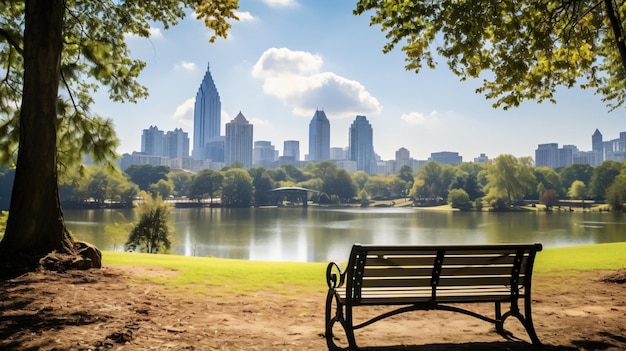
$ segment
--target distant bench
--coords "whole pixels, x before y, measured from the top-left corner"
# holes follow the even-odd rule
[[[328,263],[326,274],[328,289],[325,317],[326,329],[325,336],[330,350],[340,349],[333,340],[333,326],[339,322],[345,331],[350,350],[358,350],[353,330],[365,327],[380,320],[400,313],[418,310],[444,310],[463,313],[495,324],[497,333],[505,336],[504,323],[509,316],[514,316],[521,322],[534,345],[542,346],[533,326],[531,310],[531,278],[535,254],[543,249],[541,244],[448,245],[411,246],[405,245],[353,245],[345,270],[335,262]],[[353,310],[355,306],[398,305],[397,309],[380,315],[356,325],[353,321]],[[450,304],[495,302],[495,319]],[[510,304],[509,310],[502,315],[501,303]],[[519,299],[523,299],[524,313],[520,312]]]

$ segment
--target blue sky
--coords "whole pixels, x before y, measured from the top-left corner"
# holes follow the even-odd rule
[[[147,62],[139,81],[150,89],[150,97],[135,104],[109,102],[104,89],[96,95],[95,112],[114,121],[121,143],[119,153],[140,151],[142,130],[154,125],[165,131],[181,128],[193,136],[193,104],[197,90],[209,64],[222,104],[222,124],[227,123],[240,112],[254,125],[254,140],[269,140],[282,153],[284,140],[299,140],[302,160],[308,151],[308,124],[317,108],[324,110],[331,123],[331,147],[348,147],[348,128],[357,115],[365,115],[373,127],[375,151],[385,160],[394,159],[396,150],[405,146],[415,159],[424,160],[433,152],[448,151],[459,152],[465,162],[483,153],[492,158],[502,154],[533,157],[537,145],[544,143],[575,144],[583,151],[591,150],[591,136],[597,127],[606,140],[618,138],[619,132],[626,131],[624,107],[611,113],[593,92],[579,89],[561,90],[556,96],[558,104],[526,102],[519,107],[505,111],[491,108],[493,102],[475,93],[478,81],[463,81],[451,73],[442,59],[436,70],[424,69],[418,74],[404,70],[404,53],[397,49],[387,54],[381,53],[386,40],[379,26],[370,27],[368,15],[356,16],[352,14],[356,1],[336,0],[240,0],[239,21],[234,23],[228,37],[212,44],[207,41],[212,33],[190,15],[178,25],[168,30],[154,26],[151,38],[126,37],[133,56]]]

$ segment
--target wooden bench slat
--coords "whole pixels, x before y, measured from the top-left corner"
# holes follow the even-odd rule
[[[372,266],[431,266],[435,263],[436,256],[406,256],[368,256],[366,260],[366,266]],[[514,255],[507,255],[503,256],[493,255],[487,256],[481,255],[469,256],[471,255],[459,256],[449,256],[445,255],[444,264],[449,265],[470,265],[493,264],[513,264],[515,257]]]
[[[507,264],[503,265],[444,265],[441,270],[441,276],[451,275],[455,275],[460,272],[464,275],[510,275],[513,268],[513,264]],[[364,276],[378,277],[393,276],[431,276],[433,269],[432,264],[430,267],[424,266],[374,266],[376,267],[366,266],[364,269]]]
[[[507,285],[511,283],[511,277],[506,275],[481,276],[476,275],[472,276],[444,276],[440,277],[437,286],[456,286],[479,285]],[[363,278],[361,288],[374,287],[394,287],[415,286],[419,287],[426,286],[431,286],[431,277],[410,276],[404,277],[368,277]]]

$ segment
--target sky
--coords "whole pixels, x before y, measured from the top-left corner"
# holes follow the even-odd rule
[[[118,150],[119,154],[140,151],[142,130],[154,125],[165,132],[180,127],[193,139],[193,108],[196,94],[208,66],[221,98],[222,110],[222,128],[240,112],[253,124],[254,141],[270,141],[282,156],[284,140],[300,140],[301,160],[308,151],[308,125],[317,108],[323,110],[330,121],[331,147],[348,147],[349,126],[357,115],[365,115],[372,126],[375,152],[384,160],[392,160],[400,147],[408,149],[412,158],[426,161],[431,153],[445,151],[458,152],[467,162],[484,153],[491,159],[503,154],[533,157],[538,144],[576,145],[581,151],[591,151],[591,136],[597,128],[602,133],[605,141],[618,138],[620,132],[626,131],[626,114],[623,107],[611,113],[595,92],[578,88],[558,90],[556,104],[526,101],[519,107],[506,110],[492,108],[493,101],[475,93],[479,81],[462,81],[448,70],[445,61],[439,60],[436,70],[425,68],[418,74],[405,70],[405,54],[398,48],[386,54],[381,51],[387,41],[379,26],[370,26],[368,14],[357,16],[352,14],[357,0],[239,0],[238,21],[233,21],[227,39],[218,38],[215,43],[209,43],[212,32],[191,15],[167,31],[155,24],[150,39],[128,36],[127,40],[132,56],[148,63],[138,80],[149,89],[150,97],[135,104],[110,102],[104,88],[96,94],[93,111],[106,118],[112,119],[121,142]]]

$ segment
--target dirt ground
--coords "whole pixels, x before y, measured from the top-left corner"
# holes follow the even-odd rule
[[[156,268],[107,266],[101,269],[83,271],[30,273],[14,279],[0,282],[0,350],[317,350],[327,349],[324,337],[324,315],[325,293],[319,292],[304,296],[288,296],[269,291],[260,291],[253,295],[216,297],[200,292],[182,293],[140,278],[150,275],[167,277],[177,272]],[[538,336],[545,345],[545,350],[626,350],[626,296],[625,271],[617,272],[566,272],[562,275],[535,275],[533,290],[533,317]],[[495,333],[492,324],[462,314],[440,311],[421,311],[401,315],[376,323],[357,332],[357,341],[363,350],[406,351],[461,350],[531,350],[528,338],[515,319],[508,319],[504,327],[523,341],[510,341]],[[493,317],[491,304],[463,306]],[[604,281],[611,275],[613,282]]]

